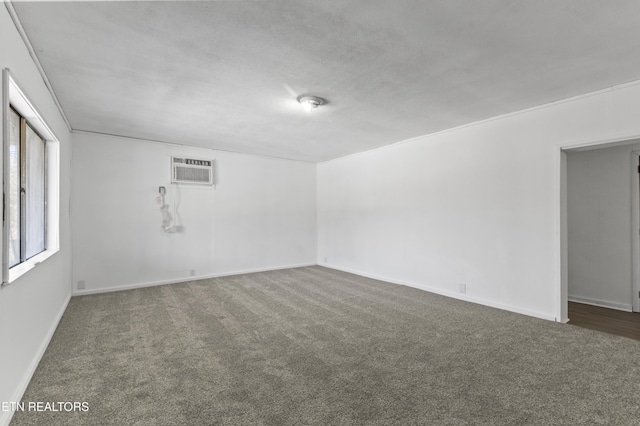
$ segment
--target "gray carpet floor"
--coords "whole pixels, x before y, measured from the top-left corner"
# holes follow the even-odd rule
[[[519,425],[640,424],[640,341],[532,318],[320,267],[310,267],[235,276],[73,298],[24,396],[24,401],[83,401],[89,404],[88,412],[17,412],[11,425],[477,425]]]

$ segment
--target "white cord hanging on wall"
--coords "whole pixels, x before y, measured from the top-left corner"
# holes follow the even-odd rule
[[[176,223],[176,219],[180,217],[177,211],[177,204],[174,199],[174,212],[173,216],[169,211],[170,206],[166,202],[165,198],[166,194],[166,188],[162,186],[159,189],[160,196],[159,194],[158,200],[161,204],[160,208],[162,216],[162,223],[161,227],[165,233],[170,233],[183,232],[183,226]]]

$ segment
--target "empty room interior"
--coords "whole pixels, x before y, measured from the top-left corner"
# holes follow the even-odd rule
[[[0,9],[0,66],[2,70],[3,206],[0,305],[0,425],[463,425],[636,424],[640,416],[640,101],[640,3],[636,1],[310,1],[4,1]]]

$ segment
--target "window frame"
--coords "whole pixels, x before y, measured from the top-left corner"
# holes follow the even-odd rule
[[[12,75],[9,70],[4,68],[2,78],[2,100],[3,146],[2,153],[3,175],[2,255],[2,286],[12,283],[27,272],[59,251],[59,190],[60,176],[59,153],[59,142],[43,118]],[[25,260],[26,252],[21,248],[20,263],[9,267],[9,202],[8,195],[10,179],[9,160],[9,147],[10,143],[9,126],[10,113],[12,109],[25,121],[24,126],[21,119],[21,139],[28,125],[44,143],[44,250]],[[27,242],[24,240],[23,223],[26,212],[22,199],[27,197],[21,196],[20,229],[21,237],[21,246]]]
[[[46,250],[47,246],[47,216],[46,212],[47,200],[47,176],[46,139],[30,124],[28,120],[24,117],[10,104],[9,109],[9,113],[16,114],[19,120],[18,144],[19,150],[18,183],[19,195],[18,199],[19,237],[19,249],[18,262],[13,265],[9,264],[9,269],[13,268]],[[31,190],[29,182],[29,173],[34,164],[29,157],[30,152],[29,143],[29,131],[39,139],[42,143],[43,162],[42,167],[43,191],[42,208],[43,222],[42,224],[43,248],[36,253],[29,253],[30,238],[28,237],[30,228],[29,217],[30,206],[29,205]],[[11,213],[8,218],[11,219]]]

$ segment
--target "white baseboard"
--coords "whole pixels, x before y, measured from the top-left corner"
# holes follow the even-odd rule
[[[606,301],[576,296],[569,295],[567,299],[571,302],[586,304],[596,306],[613,309],[628,312],[632,312],[632,306],[630,303],[628,304]]]
[[[78,296],[113,292],[148,287],[175,284],[185,282],[214,278],[252,273],[263,272],[312,266],[316,266],[316,263],[306,263],[304,264],[286,265],[274,267],[231,271],[215,274],[205,275],[150,282],[129,284],[86,290],[77,290],[73,291],[72,296]]]
[[[71,296],[70,294],[66,299],[51,325],[44,339],[39,347],[21,381],[11,401],[12,402],[17,402],[21,401],[24,394],[53,336],[70,300]],[[0,426],[7,426],[9,425],[14,414],[14,411],[0,411]]]
[[[344,268],[323,263],[320,266],[342,271],[369,278],[410,287],[452,298],[474,303],[499,309],[525,315],[555,322],[559,322],[559,319],[551,315],[525,309],[515,306],[508,305],[484,299],[472,297],[465,294],[457,293],[421,284],[398,280],[393,278],[366,273],[348,268]]]

